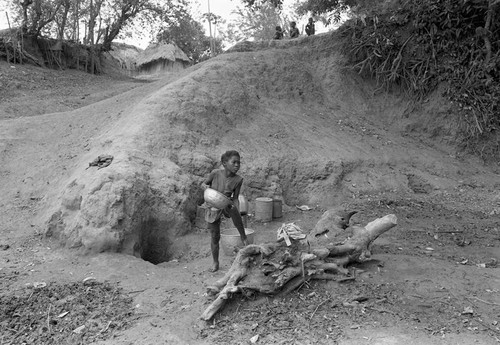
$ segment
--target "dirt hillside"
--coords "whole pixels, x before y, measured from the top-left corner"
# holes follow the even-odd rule
[[[129,326],[101,327],[100,337],[86,338],[108,344],[159,344],[245,343],[257,333],[264,344],[297,343],[385,344],[389,343],[428,344],[494,344],[499,338],[500,275],[496,263],[500,258],[500,230],[497,222],[500,206],[498,167],[486,167],[472,157],[461,156],[441,142],[408,130],[437,111],[443,101],[432,98],[422,113],[411,113],[407,102],[396,95],[375,94],[373,86],[346,68],[334,33],[290,41],[241,44],[236,50],[189,68],[184,73],[147,83],[116,76],[89,76],[72,72],[50,71],[1,63],[0,182],[3,186],[0,198],[2,233],[2,297],[26,293],[25,284],[42,281],[67,284],[89,276],[119,285],[133,298],[133,320]],[[241,151],[246,194],[251,204],[257,196],[283,198],[285,217],[263,224],[250,219],[250,226],[257,231],[257,241],[272,241],[281,222],[295,222],[310,231],[324,210],[335,206],[359,210],[354,222],[362,224],[389,213],[397,214],[399,226],[377,241],[373,251],[375,261],[363,266],[356,281],[347,285],[334,282],[303,287],[288,300],[235,301],[210,325],[197,320],[209,298],[204,296],[204,285],[222,275],[208,273],[209,259],[208,234],[194,227],[197,206],[201,201],[200,182],[228,148]],[[114,156],[111,165],[100,170],[87,164],[103,153]],[[306,204],[314,209],[303,213],[294,206]],[[353,303],[362,294],[368,303]],[[229,267],[231,258],[225,258],[223,270]],[[20,337],[24,330],[8,331]]]

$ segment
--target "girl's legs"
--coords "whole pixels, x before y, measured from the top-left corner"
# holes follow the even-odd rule
[[[241,241],[243,242],[244,246],[248,245],[247,238],[244,227],[243,222],[243,221],[239,212],[238,208],[233,206],[233,207],[229,208],[228,212],[232,220],[240,235]]]
[[[211,249],[213,260],[213,265],[210,271],[212,272],[216,272],[219,268],[219,252],[220,230],[220,226],[221,220],[219,219],[213,223],[207,223],[207,226],[210,231],[211,235]]]

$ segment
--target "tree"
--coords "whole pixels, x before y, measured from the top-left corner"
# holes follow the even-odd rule
[[[165,14],[162,21],[163,25],[156,37],[156,42],[174,43],[195,63],[205,60],[209,57],[210,47],[210,38],[206,36],[202,24],[194,20],[188,11],[186,6],[176,6],[167,14]],[[214,46],[215,53],[222,53],[222,41],[215,39]]]
[[[318,16],[323,14],[327,14],[326,19],[326,25],[330,24],[333,22],[340,22],[341,14],[346,12],[349,8],[356,5],[356,1],[354,0],[351,1],[347,0],[308,0],[301,4],[297,9],[298,13],[303,14],[309,13],[313,16]]]
[[[237,41],[251,37],[257,40],[262,40],[271,39],[273,36],[277,25],[284,27],[287,22],[287,18],[281,14],[280,10],[271,3],[263,3],[258,6],[241,8],[237,9],[236,14],[238,18],[230,24],[229,31],[230,31],[229,35],[233,41]]]
[[[208,22],[209,26],[210,51],[212,56],[218,55],[217,54],[215,47],[214,39],[212,38],[216,37],[217,25],[218,23],[223,21],[222,17],[217,15],[213,13],[204,13],[202,16],[205,22]],[[212,33],[212,25],[214,25],[214,30]]]
[[[325,25],[333,22],[337,22],[341,19],[341,14],[354,8],[361,8],[373,6],[373,1],[367,0],[306,0],[300,1],[300,5],[296,7],[297,14],[302,15],[309,14],[313,16],[317,16],[326,15]],[[278,9],[280,9],[286,1],[284,0],[242,0],[250,10],[260,9],[264,5],[270,5]]]
[[[93,0],[20,0],[12,3],[17,14],[16,21],[21,23],[22,31],[36,37],[43,33],[50,37],[62,38],[67,27],[69,17],[73,24],[69,27],[70,32],[67,36],[77,40],[79,36],[79,22],[86,22],[85,41],[90,44],[101,44],[101,50],[109,50],[112,42],[126,25],[138,14],[148,12],[153,14],[150,19],[169,11],[172,6],[172,0]]]
[[[102,47],[105,51],[111,49],[111,43],[116,38],[127,23],[141,12],[147,12],[155,17],[160,16],[174,7],[171,0],[167,0],[155,3],[151,0],[125,0],[123,1],[116,1],[111,4],[112,14],[113,12],[112,19],[109,20],[110,24],[105,27],[104,32]]]
[[[252,8],[259,7],[267,3],[267,4],[271,4],[272,6],[276,8],[280,8],[282,5],[284,1],[285,0],[242,0],[244,4],[246,4],[247,7]]]
[[[31,35],[39,36],[41,32],[46,26],[54,21],[57,14],[62,5],[62,0],[51,2],[52,1],[35,0],[25,0],[19,4],[21,5],[23,12],[23,17],[27,18],[23,23],[24,27],[24,31]]]
[[[63,0],[61,1],[62,5],[62,11],[56,14],[55,21],[58,27],[57,33],[57,37],[60,41],[64,38],[64,33],[68,19],[68,17],[71,7],[71,0]]]

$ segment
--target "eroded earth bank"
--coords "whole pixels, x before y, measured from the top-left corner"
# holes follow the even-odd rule
[[[291,42],[246,43],[239,48],[187,69],[184,73],[148,83],[131,82],[127,91],[71,111],[31,116],[21,108],[0,121],[2,237],[2,299],[25,294],[35,282],[70,284],[88,277],[120,286],[130,301],[130,312],[100,320],[99,337],[74,333],[71,328],[72,340],[113,344],[246,343],[258,333],[260,343],[385,344],[389,343],[430,344],[495,344],[500,336],[500,275],[496,263],[500,258],[500,233],[498,222],[500,203],[498,166],[485,166],[478,160],[458,153],[438,137],[431,138],[424,132],[411,131],[421,122],[444,115],[445,102],[436,95],[425,105],[415,107],[402,97],[374,92],[374,86],[346,68],[333,33]],[[220,155],[229,148],[241,152],[246,195],[252,208],[256,196],[279,197],[284,203],[284,217],[265,224],[249,218],[258,242],[273,241],[282,222],[295,222],[306,232],[312,229],[324,210],[336,207],[357,210],[352,222],[361,225],[391,212],[398,216],[398,226],[374,242],[373,260],[361,266],[355,280],[349,283],[325,282],[305,286],[285,299],[236,299],[209,324],[198,319],[209,300],[204,287],[228,270],[232,258],[224,257],[222,273],[209,273],[209,234],[195,226],[197,206],[202,202],[201,180],[217,165]],[[114,156],[111,165],[100,169],[88,163],[103,154]],[[11,339],[21,339],[29,329],[5,327]],[[295,205],[309,205],[313,210],[301,212]],[[96,317],[78,318],[79,327]],[[71,321],[72,310],[59,323]],[[35,332],[52,332],[52,327]]]

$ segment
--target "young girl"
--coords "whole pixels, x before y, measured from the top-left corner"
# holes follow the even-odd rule
[[[203,189],[210,188],[215,189],[230,198],[234,202],[223,210],[211,207],[206,207],[205,219],[208,223],[208,228],[211,234],[211,248],[213,260],[213,266],[211,270],[213,273],[219,269],[219,252],[220,230],[221,218],[222,214],[231,218],[240,235],[241,240],[246,247],[247,240],[243,223],[239,210],[238,198],[243,181],[243,178],[237,174],[240,167],[240,154],[236,151],[226,151],[221,157],[221,162],[224,168],[212,171],[202,185]]]

